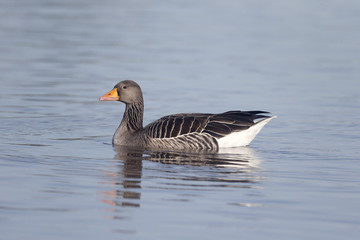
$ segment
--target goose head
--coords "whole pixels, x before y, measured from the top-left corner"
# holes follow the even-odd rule
[[[101,101],[120,101],[126,104],[133,104],[143,102],[142,92],[140,86],[135,82],[131,80],[124,80],[115,85],[113,89],[98,99]]]

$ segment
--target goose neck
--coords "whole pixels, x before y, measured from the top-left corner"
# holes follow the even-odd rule
[[[140,103],[136,103],[126,104],[126,107],[123,118],[122,123],[126,125],[126,128],[130,131],[135,131],[139,130],[143,128],[143,116],[144,106],[143,102],[138,102]]]

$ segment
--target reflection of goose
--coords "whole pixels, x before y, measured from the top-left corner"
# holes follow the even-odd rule
[[[172,170],[170,175],[167,168],[160,168],[157,177],[166,183],[164,189],[168,190],[172,184],[176,184],[174,189],[179,189],[180,186],[186,189],[194,189],[211,187],[222,187],[251,188],[262,179],[257,176],[255,168],[259,167],[260,160],[251,148],[245,147],[234,148],[230,151],[219,153],[221,152],[197,151],[190,152],[180,151],[162,151],[158,149],[147,149],[124,146],[113,146],[116,152],[115,159],[117,160],[115,168],[106,171],[106,181],[102,183],[106,186],[106,190],[102,192],[103,195],[102,202],[113,206],[111,219],[125,219],[124,212],[119,211],[118,207],[140,207],[143,188],[141,185],[142,179],[147,177],[142,175],[143,167],[143,161],[150,161],[165,164],[200,166],[206,166],[202,171],[188,172],[181,168],[177,171]],[[157,184],[156,189],[162,189]],[[195,185],[194,181],[200,183]],[[160,169],[164,169],[163,173]]]
[[[104,196],[103,202],[113,206],[119,206],[138,207],[141,205],[135,200],[139,200],[141,196],[140,192],[136,189],[141,189],[142,163],[142,153],[123,149],[122,151],[118,151],[115,157],[117,159],[121,159],[123,163],[120,170],[112,171],[107,173],[108,183],[116,187],[109,190],[103,192]]]
[[[210,150],[217,150],[224,147],[235,147],[248,145],[260,131],[264,125],[268,123],[273,117],[266,116],[267,112],[261,111],[249,111],[245,112],[239,111],[231,111],[219,114],[203,114],[199,113],[193,114],[179,114],[166,116],[158,120],[151,123],[143,128],[143,112],[144,108],[142,92],[138,84],[130,80],[119,82],[111,91],[100,98],[101,101],[120,101],[125,103],[126,107],[123,118],[113,137],[113,145],[122,145],[144,147],[153,147],[171,149],[187,149]]]
[[[163,151],[158,149],[150,148],[145,149],[123,146],[114,146],[114,150],[117,151],[116,158],[120,160],[131,161],[131,159],[138,161],[141,159],[156,162],[160,162],[166,164],[186,165],[201,166],[227,167],[248,168],[257,168],[261,161],[256,155],[253,149],[246,147],[230,148],[219,152],[197,151],[188,152],[179,150],[169,151]]]

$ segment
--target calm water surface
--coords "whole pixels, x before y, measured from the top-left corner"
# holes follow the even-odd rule
[[[0,0],[0,7],[0,100],[0,239],[302,239],[356,239],[360,233],[360,162],[359,158],[360,114],[360,47],[359,40],[360,4],[356,1],[245,1],[147,1],[91,1]],[[111,137],[121,119],[124,107],[122,103],[98,102],[98,98],[123,79],[134,79],[142,86],[145,100],[145,124],[167,114],[183,112],[221,112],[229,110],[268,110],[279,116],[267,125],[249,147],[231,149],[217,153],[164,152],[111,146]]]

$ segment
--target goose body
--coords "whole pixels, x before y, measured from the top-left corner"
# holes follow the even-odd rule
[[[230,111],[218,114],[197,113],[168,115],[157,120],[143,127],[143,115],[144,107],[142,93],[141,89],[136,82],[129,80],[125,80],[115,85],[114,89],[100,98],[100,101],[119,101],[124,102],[126,106],[123,118],[113,137],[113,144],[118,145],[175,149],[212,150],[216,151],[220,148],[245,146],[249,144],[266,124],[276,116],[271,117],[264,115],[269,113],[264,111]]]

